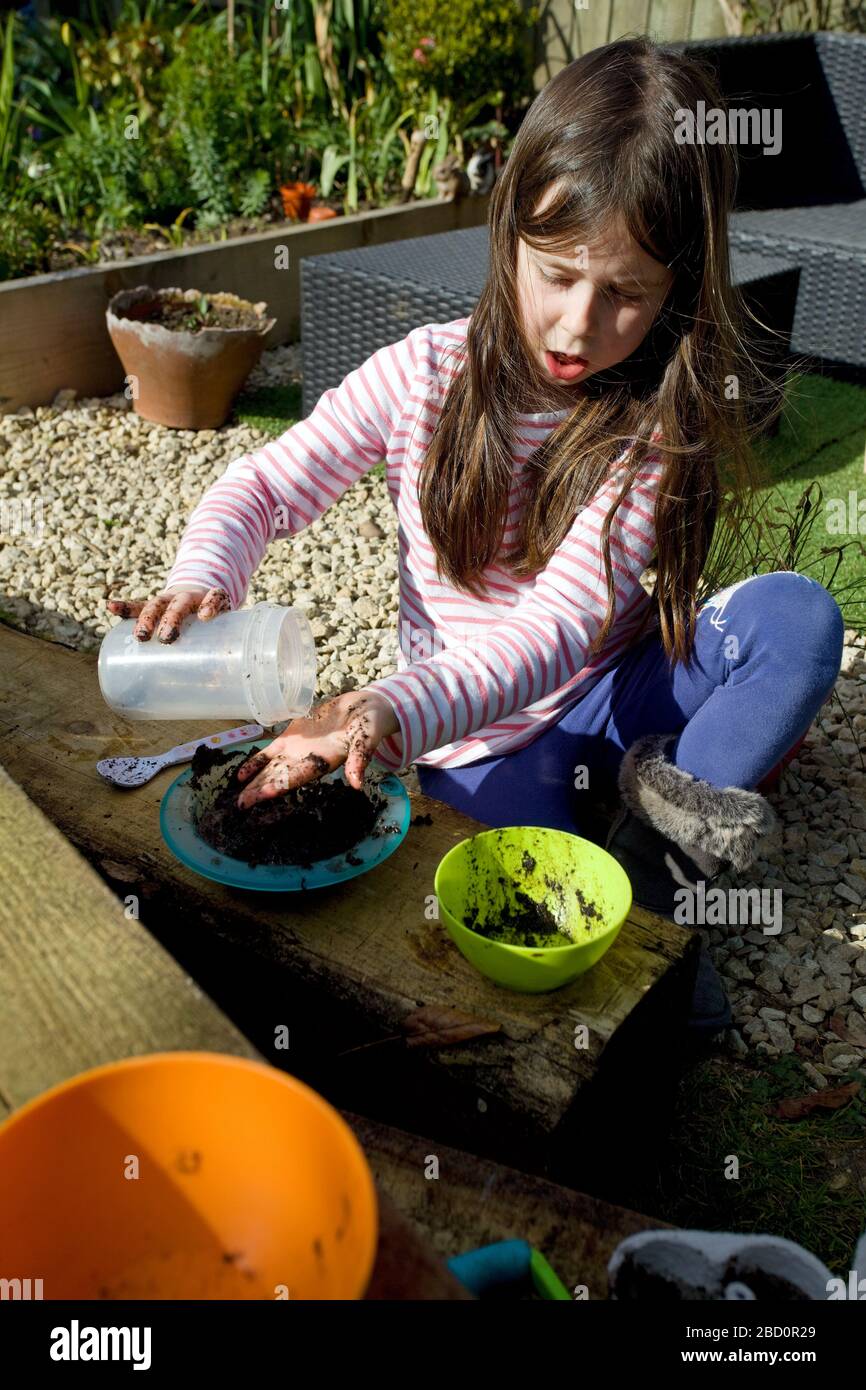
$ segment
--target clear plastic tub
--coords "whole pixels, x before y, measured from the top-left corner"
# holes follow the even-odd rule
[[[165,645],[154,636],[144,643],[133,636],[135,620],[123,620],[109,630],[101,645],[98,663],[99,684],[107,705],[130,720],[161,719],[249,719],[266,726],[288,719],[305,716],[311,708],[316,689],[317,667],[315,643],[308,618],[300,609],[262,602],[252,607],[222,614],[205,622],[193,614],[185,619],[177,641]]]

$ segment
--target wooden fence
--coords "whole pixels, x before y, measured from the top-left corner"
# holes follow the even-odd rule
[[[538,90],[563,66],[582,54],[618,38],[645,33],[659,41],[677,41],[725,36],[727,32],[722,0],[540,0],[535,85]],[[783,11],[783,28],[797,29],[802,23],[800,7],[792,4]],[[830,14],[838,19],[843,9],[843,0],[835,0]]]

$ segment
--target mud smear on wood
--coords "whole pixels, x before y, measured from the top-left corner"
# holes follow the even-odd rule
[[[237,771],[250,755],[248,751],[228,751],[203,745],[194,754],[188,786],[192,794],[192,819],[197,832],[206,843],[224,855],[255,865],[295,864],[308,868],[315,862],[345,853],[348,863],[361,862],[348,852],[369,836],[384,833],[376,829],[376,821],[388,801],[377,791],[356,790],[342,781],[328,782],[318,779],[246,809],[237,807],[237,799],[246,784],[237,780]]]

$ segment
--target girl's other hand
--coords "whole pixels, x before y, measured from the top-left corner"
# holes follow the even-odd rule
[[[366,768],[382,738],[399,731],[399,724],[390,702],[376,691],[348,691],[316,706],[308,716],[292,720],[284,732],[265,748],[256,752],[238,769],[237,778],[248,783],[238,798],[237,807],[245,809],[260,801],[281,795],[305,783],[314,781],[346,762],[345,781],[358,791],[362,788]]]
[[[178,638],[182,621],[191,613],[197,612],[199,618],[206,621],[231,608],[230,596],[222,588],[215,587],[208,589],[184,589],[173,592],[164,592],[148,600],[110,599],[107,605],[111,612],[122,618],[137,618],[138,622],[133,630],[134,637],[142,641],[150,640],[155,628],[158,641],[165,643],[175,642]]]

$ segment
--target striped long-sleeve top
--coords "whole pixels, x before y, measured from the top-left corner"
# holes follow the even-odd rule
[[[596,683],[636,634],[649,599],[639,580],[654,551],[654,501],[663,466],[658,454],[649,454],[610,526],[610,549],[616,604],[614,623],[602,648],[590,661],[585,656],[606,615],[608,590],[599,538],[605,515],[624,478],[614,459],[606,484],[579,513],[544,570],[521,581],[494,562],[484,572],[486,597],[483,601],[437,578],[434,549],[423,529],[417,492],[419,470],[450,380],[459,366],[469,318],[417,327],[403,339],[380,349],[321,397],[311,414],[277,439],[233,461],[197,504],[183,536],[165,586],[225,586],[235,607],[242,605],[251,578],[271,541],[294,535],[324,513],[360,476],[384,459],[388,491],[398,517],[399,569],[397,672],[362,687],[385,695],[395,711],[400,730],[380,742],[374,760],[391,771],[414,764],[456,767],[525,746],[553,724]],[[567,409],[516,415],[509,513],[499,558],[513,546],[519,515],[518,481],[526,461]]]

